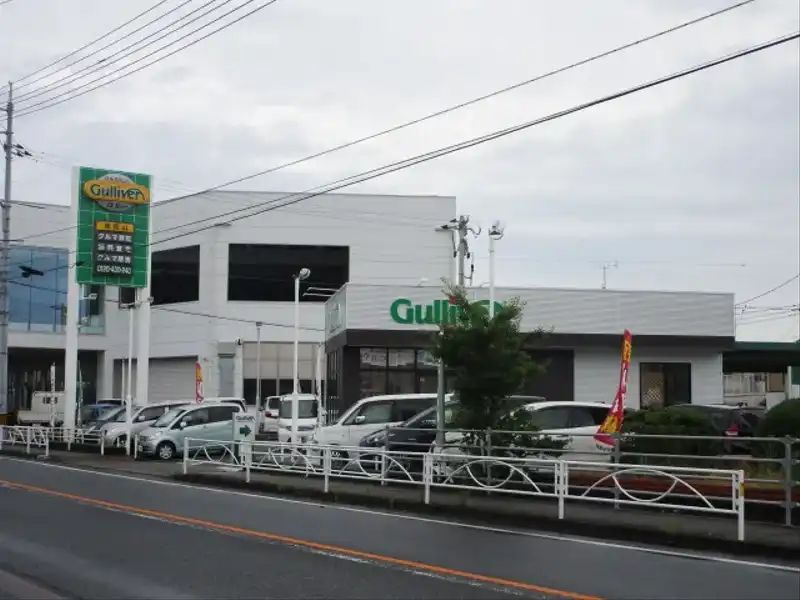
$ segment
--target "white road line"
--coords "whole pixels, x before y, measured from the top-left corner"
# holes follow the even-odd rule
[[[295,499],[250,492],[218,488],[175,481],[167,481],[149,477],[99,471],[93,469],[41,462],[5,456],[0,456],[0,460],[18,462],[41,467],[88,473],[93,475],[174,487],[252,498],[267,502],[276,502],[326,508],[330,509],[412,521],[498,533],[517,535],[538,539],[579,544],[672,557],[698,560],[749,567],[796,573],[800,573],[800,568],[786,565],[760,562],[714,555],[696,553],[605,541],[593,539],[474,524],[409,514],[388,512],[329,503]]]

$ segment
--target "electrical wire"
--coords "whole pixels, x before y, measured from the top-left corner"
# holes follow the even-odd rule
[[[0,0],[0,7],[8,4],[12,2],[14,0]]]
[[[245,219],[287,206],[359,183],[367,181],[494,140],[597,106],[701,72],[800,38],[800,33],[795,32],[723,56],[626,89],[621,91],[598,98],[549,115],[412,157],[398,161],[298,193],[288,194],[276,199],[256,204],[256,210],[246,214],[241,214],[255,207],[246,207],[218,215],[215,218],[232,216],[224,222],[229,223]],[[198,233],[215,227],[220,223],[214,223],[202,227],[150,242],[150,246],[156,245]],[[206,218],[180,225],[181,229],[210,220]]]
[[[113,78],[77,93],[72,93],[107,76],[98,78],[74,90],[60,94],[37,103],[24,107],[14,117],[19,118],[42,111],[75,99],[102,88],[143,70],[201,42],[276,3],[278,0],[268,0],[267,2],[223,25],[175,49],[170,52],[134,69],[126,73],[112,73]],[[229,11],[208,23],[168,44],[132,62],[123,68],[123,70],[161,51],[215,23],[227,16],[256,1],[254,0],[247,0],[245,4]],[[55,99],[65,95],[69,96],[59,100]]]
[[[172,35],[191,24],[228,4],[234,0],[224,0],[221,4],[214,6],[219,0],[208,0],[205,4],[174,20],[157,30],[131,43],[110,55],[102,58],[95,63],[31,91],[16,96],[15,101],[18,105],[32,98],[37,97],[85,78],[93,73],[100,71],[120,62],[124,59],[141,51],[161,40]],[[192,0],[185,0],[182,4],[174,8],[169,12],[149,22],[129,34],[131,35],[162,19],[167,15],[179,9]],[[183,21],[183,23],[140,48],[135,48],[163,31],[168,30]],[[185,22],[186,18],[208,6],[210,9]],[[88,55],[64,67],[64,69],[79,63],[93,55]],[[96,51],[95,54],[118,43],[119,39]],[[57,98],[71,92],[70,90],[64,94],[49,99]],[[248,4],[245,4],[233,10],[238,10]],[[137,62],[133,62],[121,68],[125,68]],[[110,76],[107,74],[94,81]],[[212,21],[200,29],[216,22]],[[176,43],[172,41],[168,46]]]
[[[76,49],[56,60],[18,79],[14,82],[17,89],[22,89],[47,77],[49,75],[44,75],[26,83],[22,83],[40,73],[66,60],[123,29],[169,1],[170,0],[161,0],[154,5],[113,29],[99,37]],[[96,52],[85,56],[81,61],[97,53]],[[78,63],[71,63],[61,68],[64,68]],[[6,89],[7,85],[0,87],[0,91]],[[140,30],[138,29],[130,33],[135,33]]]
[[[155,310],[211,319],[252,324],[254,325],[260,323],[265,326],[294,329],[294,325],[244,319],[222,315],[216,315],[202,312],[188,311],[180,309],[155,305],[151,305],[151,309]],[[66,291],[15,281],[8,281],[12,284],[31,289],[39,290],[61,295],[67,295]],[[110,298],[103,298],[104,303],[119,305],[121,300]],[[324,329],[318,328],[300,326],[301,330],[313,331],[318,332]]]
[[[189,195],[210,194],[221,189],[306,162],[404,129],[520,88],[593,62],[664,36],[750,4],[756,0],[746,0],[706,14],[644,37],[550,71],[458,104],[434,112],[418,118],[310,155],[211,187]],[[216,219],[231,213],[225,213],[208,217],[205,221]],[[168,229],[172,230],[181,229],[182,225]],[[31,238],[47,234],[34,234]],[[191,222],[198,225],[203,220]],[[160,234],[168,230],[159,230]],[[50,232],[59,233],[64,230]]]
[[[741,302],[737,303],[736,306],[745,305],[755,300],[762,298],[775,292],[779,290],[788,285],[796,280],[800,279],[800,272],[794,276],[780,284],[766,291]]]

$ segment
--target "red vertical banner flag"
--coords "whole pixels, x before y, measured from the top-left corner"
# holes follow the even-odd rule
[[[625,400],[627,393],[628,378],[632,347],[632,333],[626,329],[623,336],[622,354],[618,389],[607,415],[593,438],[605,449],[611,449],[615,445],[613,436],[621,432],[624,416]]]
[[[203,387],[203,378],[202,367],[200,362],[196,362],[195,371],[196,402],[199,403],[204,400]]]

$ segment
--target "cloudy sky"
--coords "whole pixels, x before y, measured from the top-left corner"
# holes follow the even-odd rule
[[[68,70],[35,75],[19,90],[17,140],[36,156],[15,161],[14,196],[21,200],[68,203],[70,164],[91,164],[154,173],[161,198],[181,195],[300,158],[535,76],[732,4],[734,0],[561,0],[280,0],[237,24],[153,66],[79,98],[26,115],[93,81],[126,65],[128,72],[178,47],[135,61],[239,6],[248,5],[213,28],[267,1],[219,0],[217,11],[117,63],[109,55],[205,4],[206,0],[167,0],[138,24],[175,9],[168,17]],[[600,287],[606,263],[609,288],[729,291],[741,302],[777,286],[800,272],[800,48],[797,41],[347,190],[360,192],[456,195],[460,210],[485,228],[496,218],[508,224],[505,237],[497,246],[499,285]],[[800,9],[796,0],[757,0],[747,6],[644,45],[371,142],[253,180],[237,188],[276,191],[302,190],[504,127],[543,116],[799,29]],[[0,0],[0,80],[17,80],[75,50],[152,6],[156,0]],[[788,341],[800,337],[798,311],[800,280],[754,301],[737,322],[739,338]],[[37,89],[87,67],[108,56],[97,72],[35,96]],[[486,236],[475,241],[475,284],[487,280]],[[110,37],[67,60],[76,60],[119,38]],[[207,28],[177,43],[181,46],[213,29]]]

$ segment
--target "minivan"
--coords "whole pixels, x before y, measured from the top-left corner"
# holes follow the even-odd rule
[[[317,397],[311,394],[298,394],[298,443],[306,443],[318,425],[320,413],[319,401]],[[292,433],[292,402],[293,394],[288,394],[280,397],[277,422],[278,440],[285,443],[291,441]]]
[[[312,443],[353,448],[357,446],[362,438],[382,429],[399,425],[417,414],[433,407],[436,403],[437,395],[433,393],[425,394],[408,394],[375,396],[363,399],[352,406],[332,425],[319,428],[312,438]],[[343,459],[348,457],[351,452],[343,451],[332,451],[332,458]],[[446,394],[445,401],[450,403],[454,394]]]
[[[231,443],[233,439],[233,414],[243,412],[237,403],[203,403],[188,406],[176,407],[165,413],[149,427],[141,432],[138,438],[138,454],[147,457],[153,456],[162,460],[169,460],[183,453],[185,439],[189,438],[189,449],[198,449],[210,443]]]

